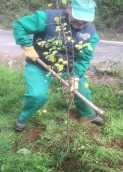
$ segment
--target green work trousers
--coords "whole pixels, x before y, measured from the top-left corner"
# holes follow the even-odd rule
[[[53,76],[49,75],[48,76],[48,71],[44,70],[44,69],[29,63],[27,63],[26,66],[25,74],[24,75],[27,86],[27,92],[25,93],[24,106],[22,111],[19,116],[19,120],[22,122],[25,122],[29,120],[39,109],[43,107],[43,105],[47,102],[48,98],[48,94],[47,94],[49,86],[50,86]],[[94,110],[91,108],[76,96],[74,96],[74,102],[80,116],[81,117],[87,117],[94,116],[95,114]],[[91,101],[91,93],[88,87],[88,84],[85,76],[81,78],[79,82],[79,92],[89,100]]]

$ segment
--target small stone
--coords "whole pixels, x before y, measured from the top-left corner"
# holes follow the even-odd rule
[[[13,65],[13,61],[9,61],[8,63],[9,67],[12,67]]]
[[[123,97],[123,90],[122,90],[118,92],[117,95],[119,97]]]
[[[25,148],[21,148],[23,149],[19,149],[17,152],[18,154],[27,155],[31,154],[31,151]]]

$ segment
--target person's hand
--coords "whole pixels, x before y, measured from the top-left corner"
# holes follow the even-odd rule
[[[70,78],[70,92],[73,92],[74,90],[78,90],[78,88],[79,78],[71,77]]]
[[[39,56],[35,50],[33,46],[29,47],[22,47],[24,56],[28,57],[29,58],[33,61],[37,61],[36,60]]]

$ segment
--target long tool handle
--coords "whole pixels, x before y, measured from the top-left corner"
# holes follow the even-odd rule
[[[98,115],[103,115],[104,113],[105,112],[94,105],[94,104],[87,99],[76,90],[74,90],[74,94],[78,96],[81,100],[91,107]],[[37,62],[40,64],[51,73],[58,79],[66,86],[69,88],[69,86],[68,82],[67,82],[59,75],[51,69],[48,68],[48,67],[41,59],[37,58]]]

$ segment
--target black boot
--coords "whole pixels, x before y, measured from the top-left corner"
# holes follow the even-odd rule
[[[105,124],[105,122],[102,117],[98,116],[95,120],[91,121],[93,123],[99,126],[101,126]]]
[[[15,130],[18,131],[23,131],[26,127],[27,123],[25,122],[21,122],[17,119],[15,123]]]

